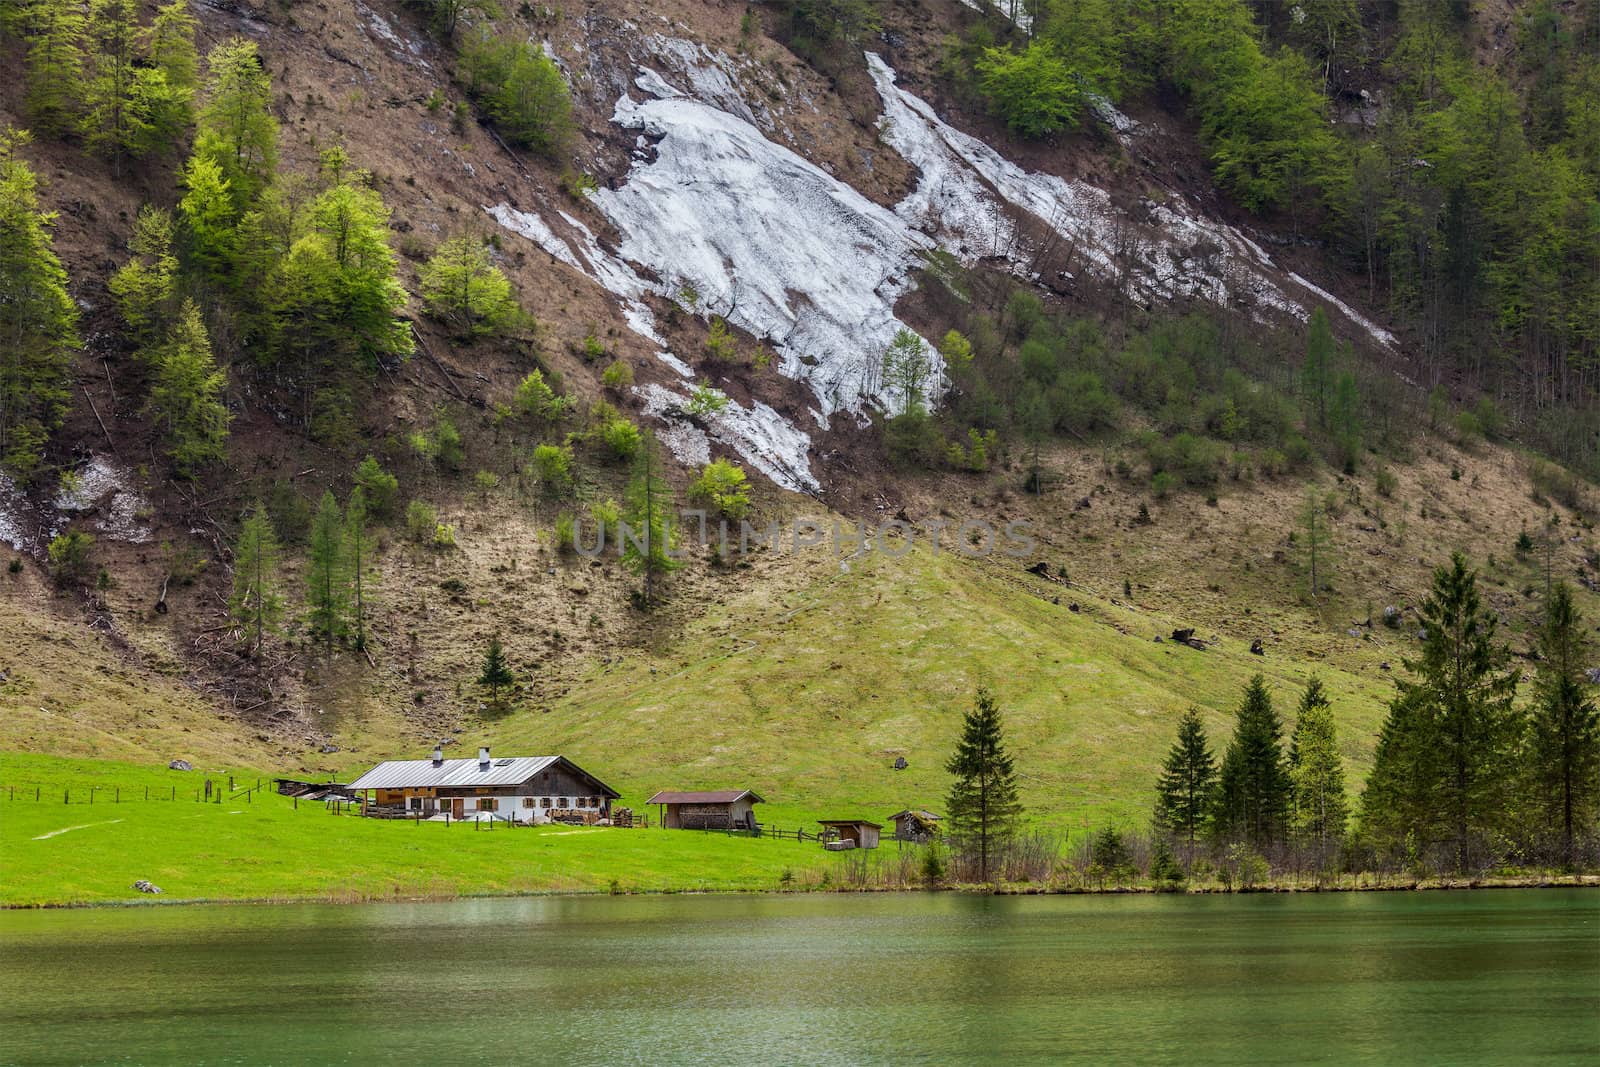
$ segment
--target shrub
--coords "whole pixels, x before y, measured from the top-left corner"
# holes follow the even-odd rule
[[[1565,468],[1544,460],[1535,460],[1530,468],[1530,480],[1536,493],[1550,498],[1576,511],[1584,511],[1585,505],[1582,483],[1577,476]]]
[[[1219,468],[1224,458],[1223,447],[1216,442],[1187,433],[1180,433],[1168,440],[1154,439],[1147,444],[1147,456],[1154,476],[1167,471],[1175,478],[1190,486],[1210,485],[1217,481]]]
[[[1151,491],[1157,499],[1166,499],[1176,486],[1177,478],[1169,471],[1163,470],[1156,473],[1151,480]]]
[[[570,554],[575,550],[576,532],[575,517],[569,512],[564,511],[557,515],[554,531],[556,547],[558,551],[564,554]]]
[[[692,389],[690,399],[686,409],[691,416],[702,418],[719,413],[726,409],[730,401],[727,395],[711,386],[697,385]]]
[[[418,544],[425,544],[432,538],[437,522],[436,508],[422,500],[412,500],[407,507],[406,516],[406,529],[408,538]]]
[[[529,473],[546,493],[553,496],[566,492],[572,486],[572,472],[573,454],[570,447],[542,444],[534,448],[529,466]]]
[[[885,440],[890,456],[899,464],[935,467],[945,455],[945,441],[933,419],[922,409],[915,408],[889,419],[885,425]]]
[[[743,518],[749,511],[749,487],[746,472],[739,466],[726,460],[718,459],[706,466],[699,477],[690,487],[690,497],[705,503],[713,510],[725,518],[737,520]]]
[[[469,93],[478,99],[507,140],[551,157],[558,154],[573,132],[571,97],[559,68],[543,51],[526,42],[497,36],[483,25],[463,41],[459,49],[461,73]]]
[[[518,416],[544,423],[555,422],[563,416],[569,407],[568,399],[559,395],[551,385],[547,383],[541,370],[533,370],[519,383],[513,397],[512,410]]]
[[[602,385],[609,389],[620,392],[630,387],[634,381],[634,371],[631,365],[623,360],[617,360],[607,367],[601,377]]]
[[[510,283],[501,270],[492,264],[484,241],[477,236],[463,235],[445,241],[419,272],[419,285],[426,309],[432,315],[455,326],[460,334],[467,337],[495,334],[511,329],[518,323],[521,313]]]
[[[438,549],[447,549],[454,548],[456,544],[455,529],[453,524],[439,523],[434,528],[432,539],[432,546]]]
[[[370,454],[357,466],[354,477],[355,485],[363,491],[370,515],[380,518],[386,517],[391,513],[397,495],[398,483],[396,476],[385,471],[376,459]]]
[[[737,342],[726,322],[721,316],[711,316],[707,340],[705,344],[705,357],[714,362],[734,362],[737,358]]]
[[[606,542],[615,545],[620,542],[620,525],[622,517],[621,508],[615,500],[609,499],[595,502],[590,508],[590,518],[599,531],[603,531]]]
[[[85,580],[89,570],[89,553],[96,539],[92,535],[79,531],[73,531],[53,537],[48,547],[48,564],[51,574],[59,584],[65,585]]]
[[[600,437],[611,456],[618,461],[626,461],[637,455],[641,444],[641,434],[637,425],[624,417],[618,416],[607,420],[600,428]]]
[[[582,345],[582,354],[586,362],[593,363],[606,355],[606,347],[592,331],[584,337]]]
[[[1083,109],[1084,84],[1048,42],[1034,39],[1024,51],[990,48],[977,60],[978,86],[991,106],[1013,131],[1025,137],[1038,138],[1079,123]]]
[[[498,474],[485,470],[480,470],[475,473],[473,480],[475,489],[486,499],[493,491],[499,487],[501,480]]]
[[[1386,498],[1392,497],[1397,487],[1397,478],[1388,467],[1380,467],[1375,474],[1375,487],[1378,494]]]

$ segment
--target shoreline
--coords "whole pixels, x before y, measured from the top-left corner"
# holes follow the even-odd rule
[[[827,894],[939,893],[972,896],[1171,896],[1283,895],[1339,893],[1450,892],[1526,889],[1600,889],[1600,873],[1567,875],[1540,875],[1476,878],[1411,879],[1364,885],[1354,884],[1278,883],[1232,888],[1209,884],[1171,889],[1148,886],[1088,887],[1031,883],[1006,883],[995,885],[956,885],[840,886],[798,889],[633,889],[621,891],[556,889],[503,892],[474,892],[375,894],[331,893],[302,896],[191,898],[13,903],[0,904],[0,912],[55,911],[188,906],[343,905],[398,903],[438,903],[465,900],[663,896],[781,896]]]

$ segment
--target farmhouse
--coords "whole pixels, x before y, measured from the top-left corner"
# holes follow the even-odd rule
[[[436,747],[431,759],[386,761],[367,771],[346,788],[362,797],[365,811],[382,810],[425,818],[488,819],[526,823],[567,822],[595,823],[609,818],[611,801],[621,795],[563,756],[534,756],[491,758],[488,748],[480,748],[478,758],[445,759]]]
[[[825,847],[873,849],[879,847],[881,824],[865,820],[855,819],[842,819],[840,820],[819,820],[820,825],[825,826],[824,837],[832,839],[825,841]]]
[[[661,827],[671,829],[753,829],[757,827],[752,806],[764,800],[748,788],[710,791],[660,791],[646,802],[661,806]]]
[[[938,833],[941,816],[926,810],[906,809],[889,817],[894,826],[894,840],[925,843]]]

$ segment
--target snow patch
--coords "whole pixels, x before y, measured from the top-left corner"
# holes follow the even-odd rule
[[[0,472],[0,541],[8,544],[16,551],[26,551],[29,539],[27,530],[30,525],[25,518],[32,510],[25,497],[16,485],[4,472]]]
[[[710,461],[710,443],[714,440],[727,446],[780,487],[799,492],[817,492],[821,486],[809,468],[810,439],[773,408],[756,400],[748,408],[731,399],[722,411],[703,417],[704,430],[685,414],[690,397],[653,382],[633,390],[643,401],[645,414],[662,421],[666,427],[657,436],[682,463],[700,467]]]
[[[146,499],[131,483],[129,473],[115,461],[103,456],[95,456],[79,474],[71,486],[60,489],[52,503],[56,511],[74,513],[99,509],[100,516],[95,525],[98,530],[115,539],[137,544],[149,541],[152,534],[139,517],[148,507]]]
[[[1025,32],[1031,32],[1033,17],[1026,8],[1024,0],[958,0],[962,5],[979,12],[987,14],[996,14],[1008,20]]]

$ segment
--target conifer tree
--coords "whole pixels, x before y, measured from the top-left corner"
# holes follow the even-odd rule
[[[217,46],[208,55],[207,100],[200,113],[194,155],[212,161],[227,184],[236,215],[243,212],[270,183],[276,164],[277,124],[271,113],[271,83],[255,44],[235,37]]]
[[[229,606],[232,618],[239,624],[254,655],[259,655],[266,635],[277,626],[282,610],[282,603],[278,588],[279,549],[270,518],[264,505],[259,502],[244,521],[234,548],[234,572],[233,591]]]
[[[1306,354],[1301,373],[1302,391],[1306,403],[1307,420],[1320,428],[1326,427],[1333,374],[1332,364],[1336,345],[1326,312],[1319,306],[1312,309],[1308,327]]]
[[[0,465],[24,476],[36,471],[50,434],[61,424],[68,407],[72,360],[78,345],[77,308],[67,290],[67,275],[53,249],[49,231],[55,216],[39,209],[35,174],[19,153],[29,142],[27,131],[0,128]]]
[[[515,683],[515,677],[509,666],[498,634],[493,634],[486,650],[478,683],[482,687],[489,689],[492,705],[498,710],[501,706],[501,691]]]
[[[227,282],[234,257],[237,215],[230,186],[219,165],[212,159],[197,154],[188,160],[181,180],[186,191],[179,202],[179,216],[183,224],[186,260],[206,280],[218,286]]]
[[[142,349],[152,345],[168,330],[173,314],[172,302],[176,292],[178,264],[173,251],[173,223],[170,211],[147,204],[140,208],[130,242],[134,258],[117,270],[109,280],[108,287],[116,301],[129,335]]]
[[[77,90],[81,88],[82,44],[85,22],[81,5],[73,0],[38,0],[33,11],[33,33],[27,55],[25,85],[25,104],[32,127],[47,136],[56,136],[68,130],[73,124],[78,107]]]
[[[1289,773],[1292,784],[1292,819],[1295,831],[1317,850],[1319,861],[1325,862],[1331,849],[1342,839],[1348,814],[1342,762],[1338,748],[1332,708],[1320,679],[1313,677],[1302,694],[1290,746]]]
[[[1000,711],[989,689],[979,688],[974,709],[965,714],[962,735],[944,769],[955,777],[947,802],[948,828],[955,846],[978,860],[979,879],[986,883],[1013,836],[1021,810],[1013,761],[1005,749]]]
[[[139,37],[136,0],[90,0],[85,36],[88,56],[88,75],[84,82],[84,114],[80,123],[89,149],[120,164],[120,160],[143,146],[150,130],[144,101],[136,98],[137,46]]]
[[[1594,829],[1600,792],[1600,710],[1593,699],[1585,672],[1591,643],[1569,586],[1564,582],[1554,585],[1538,637],[1539,658],[1532,706],[1529,766],[1537,808],[1561,834],[1563,862],[1570,867],[1574,863],[1576,837]]]
[[[308,540],[308,560],[306,574],[306,598],[311,631],[329,645],[344,633],[347,610],[347,584],[343,517],[331,491],[326,491],[312,520]]]
[[[174,1],[159,7],[146,36],[146,48],[149,61],[164,74],[169,87],[192,95],[199,85],[199,61],[195,40],[198,23],[185,0]]]
[[[1198,708],[1190,708],[1180,721],[1177,739],[1166,758],[1158,784],[1155,818],[1158,826],[1186,841],[1191,851],[1204,831],[1211,814],[1215,786],[1216,768]]]
[[[1286,827],[1291,788],[1281,747],[1282,725],[1261,673],[1251,677],[1236,715],[1235,730],[1223,760],[1219,776],[1213,825],[1222,838],[1240,838],[1259,849],[1280,840]]]
[[[185,301],[167,343],[157,351],[147,410],[166,432],[169,454],[181,474],[191,475],[203,465],[225,459],[227,428],[231,417],[221,399],[227,378],[214,361],[208,335],[194,302]]]
[[[1392,843],[1411,836],[1420,844],[1450,841],[1458,871],[1467,869],[1472,836],[1494,829],[1504,819],[1511,780],[1511,760],[1520,726],[1512,705],[1519,674],[1507,669],[1509,650],[1495,639],[1498,621],[1481,603],[1473,573],[1460,553],[1454,553],[1449,566],[1434,570],[1432,591],[1419,610],[1424,634],[1422,656],[1404,663],[1410,678],[1399,681],[1400,691],[1390,707],[1362,803],[1363,828]]]
[[[367,528],[368,508],[366,494],[359,484],[351,493],[346,506],[344,524],[344,547],[350,579],[349,607],[353,646],[359,651],[364,650],[368,642],[368,599],[369,589],[368,572],[372,565],[375,546]]]
[[[623,560],[634,572],[644,577],[643,604],[655,604],[658,579],[679,567],[680,563],[672,554],[675,538],[670,519],[671,492],[661,474],[656,440],[653,431],[646,430],[643,435],[633,476],[626,495],[627,507],[622,545]]]
[[[925,387],[932,372],[926,346],[920,336],[909,330],[900,329],[882,355],[881,370],[883,384],[899,396],[901,416],[922,409],[925,402]]]

